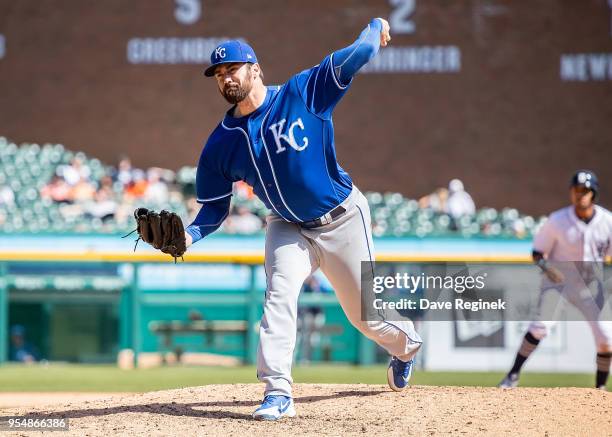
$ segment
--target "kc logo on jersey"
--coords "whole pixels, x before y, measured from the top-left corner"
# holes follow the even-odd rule
[[[269,127],[269,130],[272,131],[277,148],[276,153],[278,154],[286,150],[286,147],[282,144],[281,140],[283,140],[290,146],[297,151],[303,151],[308,145],[308,139],[305,135],[302,139],[302,145],[299,145],[296,140],[294,134],[294,129],[298,126],[301,130],[305,129],[302,119],[298,118],[297,120],[290,124],[285,134],[282,133],[284,129],[287,120],[283,119]]]

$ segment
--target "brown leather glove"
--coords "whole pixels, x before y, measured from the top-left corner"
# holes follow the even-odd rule
[[[184,227],[181,218],[175,213],[163,210],[159,213],[143,208],[138,208],[133,212],[137,223],[137,230],[140,239],[152,245],[154,248],[170,255],[176,259],[183,256],[186,250],[186,241]]]

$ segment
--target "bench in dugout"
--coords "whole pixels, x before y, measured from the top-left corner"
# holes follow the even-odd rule
[[[203,337],[203,345],[208,348],[213,347],[218,353],[227,349],[223,344],[223,336],[227,334],[241,334],[243,343],[246,348],[248,325],[246,320],[230,320],[162,321],[150,321],[148,326],[150,331],[160,338],[160,349],[164,363],[167,363],[166,353],[170,352],[174,353],[177,362],[181,362],[181,357],[184,351],[184,346],[177,344],[174,337],[184,335],[199,335]],[[298,336],[305,334],[309,338],[313,335],[320,335],[323,339],[335,335],[343,334],[343,326],[334,324],[314,327],[310,326],[308,330],[303,330],[303,325],[299,328]],[[323,357],[330,357],[331,351],[324,351]],[[331,345],[329,341],[323,341],[323,345]],[[254,329],[259,330],[259,321]]]

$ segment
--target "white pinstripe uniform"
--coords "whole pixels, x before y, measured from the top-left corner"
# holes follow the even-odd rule
[[[587,263],[602,263],[606,256],[612,256],[612,213],[598,205],[594,205],[595,213],[589,224],[577,218],[573,205],[553,212],[534,238],[533,249],[547,255],[548,262],[560,271],[565,277],[563,291],[563,297],[570,302],[583,313],[593,332],[599,352],[612,351],[612,322],[600,319],[600,309],[594,306],[591,293],[581,294],[582,290],[589,284],[585,284],[585,272],[580,273],[576,271],[576,266],[570,261],[583,261]],[[557,298],[557,285],[545,276],[542,281],[542,292],[539,305],[544,305]],[[555,324],[555,321],[533,321],[529,327],[529,331],[537,339],[542,339]],[[599,287],[601,283],[595,285]]]

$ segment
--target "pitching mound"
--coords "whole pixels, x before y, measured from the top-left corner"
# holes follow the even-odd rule
[[[590,389],[566,388],[549,389],[527,388],[504,390],[489,388],[414,386],[401,393],[391,392],[386,386],[370,385],[319,385],[295,384],[294,392],[298,417],[273,423],[252,421],[251,413],[258,405],[263,391],[260,384],[216,385],[133,395],[117,395],[91,401],[78,399],[66,403],[34,407],[3,409],[1,416],[34,416],[40,418],[69,418],[69,435],[81,436],[144,435],[156,436],[167,435],[290,435],[294,434],[325,435],[369,434],[374,436],[391,435],[591,435],[612,435],[612,394]],[[26,435],[22,432],[12,435]]]

